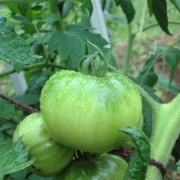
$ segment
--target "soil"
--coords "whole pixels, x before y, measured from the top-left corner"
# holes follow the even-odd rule
[[[136,77],[141,70],[143,66],[146,59],[147,54],[152,50],[151,46],[152,47],[153,45],[155,49],[154,42],[147,40],[147,42],[145,41],[134,41],[133,48],[135,45],[136,49],[135,51],[133,50],[131,58],[129,73],[131,76]],[[115,45],[114,49],[113,49],[116,61],[120,70],[122,67],[124,62],[123,61],[125,57],[126,47],[127,49],[127,44],[125,43],[122,43]],[[157,62],[154,67],[154,71],[157,73],[161,73],[162,74],[168,79],[169,79],[171,71],[170,67],[168,67],[163,56],[157,61]],[[152,38],[156,40],[156,42],[157,48],[162,46],[166,47],[172,44],[180,35],[180,34],[175,34],[177,35],[171,36],[168,35],[156,37]],[[155,88],[157,92],[158,96],[159,94],[165,103],[166,103],[172,100],[175,96],[175,95],[165,90],[161,87],[158,85],[156,85]],[[176,69],[173,80],[177,85],[180,89],[180,62],[179,65]],[[144,48],[144,52],[140,54],[138,51],[138,47],[140,49]]]

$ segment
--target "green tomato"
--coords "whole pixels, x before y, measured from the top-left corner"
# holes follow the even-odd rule
[[[137,127],[141,121],[142,105],[141,97],[133,82],[122,74],[110,73],[104,77],[98,77],[87,75],[72,71],[67,70],[63,70],[52,75],[43,88],[41,93],[40,104],[41,111],[44,119],[45,126],[50,135],[58,142],[69,147],[86,152],[99,153],[107,152],[119,147],[127,141],[128,137],[126,134],[118,132],[119,128],[125,125],[131,125]]]
[[[74,150],[68,147],[66,147],[58,143],[52,139],[45,129],[41,113],[34,113],[29,115],[22,121],[21,121],[14,132],[13,137],[13,142],[16,142],[21,136],[25,147],[30,147],[29,154],[30,158],[34,157],[36,158],[34,163],[32,166],[28,167],[29,171],[30,171],[41,176],[53,176],[57,174],[63,170],[70,162],[72,159],[74,154]]]
[[[127,168],[127,164],[125,160],[118,156],[107,154],[102,154],[97,158],[85,160],[78,160],[72,161],[71,165],[66,168],[59,176],[54,179],[56,180],[123,180]]]

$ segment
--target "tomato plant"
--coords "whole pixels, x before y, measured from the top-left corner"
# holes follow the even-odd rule
[[[93,174],[96,178],[100,177],[104,179],[116,179],[116,174],[119,179],[132,180],[146,180],[175,179],[174,174],[179,173],[179,168],[174,169],[175,164],[179,167],[180,151],[179,131],[180,117],[179,106],[180,102],[179,65],[180,51],[179,44],[180,40],[178,27],[180,23],[175,19],[180,15],[179,0],[161,1],[153,0],[149,1],[105,0],[98,1],[94,0],[33,0],[29,1],[17,0],[8,1],[4,0],[0,2],[0,135],[0,180],[53,180],[57,174],[59,179],[76,179],[85,177],[79,170],[84,171],[86,178],[92,179],[90,167],[93,167]],[[95,30],[102,22],[106,23],[107,31],[107,37],[103,26],[98,34]],[[100,2],[101,6],[98,12],[94,15],[98,7],[93,5]],[[171,155],[174,159],[173,169],[169,162]],[[101,8],[105,21],[99,21],[101,12]],[[124,157],[127,163],[112,154]],[[159,39],[165,39],[165,44],[160,44]],[[161,32],[166,32],[166,36],[160,37]],[[97,23],[95,28],[93,22]],[[170,99],[166,99],[167,94]]]
[[[63,170],[70,162],[72,159],[74,154],[74,150],[70,148],[64,146],[58,143],[52,139],[45,129],[41,113],[34,113],[32,114],[31,114],[21,121],[15,130],[13,136],[13,142],[15,142],[20,138],[22,138],[22,140],[25,146],[30,148],[29,153],[29,157],[35,157],[35,162],[29,167],[28,168],[29,171],[42,176],[53,176],[57,174]]]
[[[127,140],[127,135],[117,133],[119,128],[125,125],[132,125],[137,127],[140,124],[142,112],[142,106],[141,97],[136,88],[130,80],[121,74],[112,73],[108,74],[104,77],[99,77],[87,75],[84,75],[80,73],[66,70],[58,72],[49,79],[42,90],[40,102],[40,106],[46,127],[51,136],[57,141],[62,144],[72,148],[88,152],[100,153],[110,151],[123,145]],[[95,136],[96,136],[96,140],[94,141]]]
[[[85,180],[83,179],[90,180],[98,180],[102,179],[107,180],[123,180],[123,178],[125,174],[127,166],[127,164],[125,160],[120,157],[114,155],[108,154],[101,154],[100,156],[96,157],[87,157],[87,159],[81,159],[73,160],[66,170],[58,176],[53,180],[75,180],[73,179],[80,180]]]

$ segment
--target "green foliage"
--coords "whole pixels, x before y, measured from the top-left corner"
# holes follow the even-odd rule
[[[169,92],[173,94],[173,95],[177,95],[180,91],[180,87],[178,87],[178,86],[173,80],[170,84],[170,80],[168,78],[161,74],[158,74],[158,85],[161,85],[159,86],[167,92]]]
[[[176,164],[177,166],[177,171],[179,175],[180,173],[180,162],[179,160]]]
[[[83,3],[83,4],[88,10],[91,17],[93,10],[93,6],[91,0],[76,0],[73,2],[78,2]]]
[[[154,62],[156,59],[156,57],[154,53],[150,52],[147,57],[146,61],[143,68],[139,74],[137,78],[137,80],[141,83],[139,84],[143,83],[148,86],[151,87],[153,87],[156,83],[158,79],[157,75],[154,72],[154,67],[153,69],[154,63]]]
[[[31,165],[35,160],[34,158],[30,160],[28,160],[28,148],[24,149],[24,147],[21,139],[16,143],[14,144],[6,143],[1,144],[0,149],[1,154],[0,155],[0,160],[1,158],[0,165],[0,170],[1,168],[0,175],[0,179],[2,180],[4,176],[4,175],[20,170],[25,168]]]
[[[13,70],[3,72],[0,65],[0,77],[7,77],[14,72],[24,72],[28,87],[24,94],[18,95],[13,94],[11,98],[24,105],[28,105],[39,110],[39,100],[42,88],[51,75],[58,71],[65,69],[79,71],[78,66],[82,57],[94,54],[97,50],[93,45],[87,42],[87,40],[95,44],[105,55],[110,50],[106,46],[110,44],[99,34],[94,33],[89,20],[93,11],[92,0],[63,0],[31,1],[26,2],[19,0],[10,2],[4,1],[0,1],[2,15],[6,17],[0,17],[0,59],[8,63],[13,65]],[[178,19],[174,19],[175,9],[179,14],[180,10],[180,0],[174,0],[166,1],[148,0],[142,5],[143,1],[119,0],[113,1],[108,1],[109,5],[105,8],[106,12],[104,15],[109,31],[108,31],[111,41],[114,34],[118,32],[119,38],[123,41],[128,34],[127,47],[122,51],[126,51],[125,61],[121,68],[123,68],[127,61],[127,71],[124,73],[146,92],[156,102],[163,104],[163,96],[159,96],[161,93],[160,88],[164,91],[174,96],[178,95],[180,91],[179,83],[174,79],[176,71],[179,70],[180,60],[179,38],[170,45],[157,46],[153,48],[153,52],[148,52],[152,47],[147,43],[137,48],[133,48],[138,44],[133,44],[134,40],[138,37],[138,31],[147,39],[152,37],[155,32],[159,33],[163,31],[169,35],[174,33],[171,26],[172,20],[176,20],[175,24],[179,24]],[[46,178],[29,173],[25,168],[33,163],[34,159],[28,160],[28,147],[26,150],[20,140],[15,144],[10,143],[14,130],[23,117],[27,115],[27,108],[22,109],[16,108],[13,104],[0,99],[0,179],[7,180],[22,180],[26,179],[33,180],[52,180],[53,177]],[[145,179],[145,175],[150,156],[150,148],[148,138],[151,139],[155,127],[153,127],[154,116],[151,108],[146,101],[146,96],[142,96],[143,104],[143,133],[139,131],[129,128],[122,130],[127,134],[131,135],[135,145],[135,150],[129,164],[129,168],[126,175],[127,179],[133,177],[137,180],[141,179]],[[133,58],[132,53],[140,55],[147,54],[145,61],[139,61],[142,65],[139,69],[134,62],[131,64]],[[157,73],[157,63],[162,60],[164,65],[169,67],[170,73],[166,75],[161,68]],[[117,67],[117,63],[112,53],[107,70],[112,71]],[[180,160],[180,144],[178,139],[173,149],[173,155]],[[136,79],[128,68],[132,66],[136,71]],[[144,4],[149,10],[143,14]],[[180,173],[178,161],[176,170]],[[0,79],[2,87],[5,79]],[[178,109],[171,114],[178,114]],[[91,71],[91,66],[86,70]],[[163,148],[163,153],[167,150]],[[150,29],[147,33],[143,32]],[[141,23],[144,19],[144,24]]]
[[[86,43],[86,40],[90,40],[92,43],[101,48],[101,50],[105,52],[108,51],[103,47],[109,43],[98,34],[95,34],[89,31],[90,29],[89,27],[81,25],[69,25],[67,26],[66,27],[66,32],[64,33],[60,31],[55,31],[52,35],[49,42],[48,47],[48,52],[51,53],[55,51],[55,50],[59,50],[60,52],[62,62],[63,61],[67,60],[71,60],[72,67],[76,70],[79,64],[79,60],[86,54],[91,54],[96,50],[93,46],[88,43]],[[116,64],[114,58],[111,58],[111,63],[115,65]]]
[[[1,16],[0,21],[0,43],[1,41],[0,48],[0,58],[11,64],[12,63],[16,62],[21,63],[30,63],[28,64],[36,63],[40,61],[40,57],[34,54],[30,51],[30,48],[23,39],[18,36],[14,31],[14,29],[12,25],[6,24],[6,18],[2,18]]]
[[[165,54],[165,58],[167,65],[171,68],[170,79],[170,84],[173,79],[175,71],[178,66],[179,61],[180,57],[180,50],[175,48],[171,48],[173,49],[169,49]]]
[[[148,139],[142,131],[132,126],[124,126],[119,129],[120,132],[123,132],[129,135],[132,139],[136,147],[136,148],[131,157],[124,179],[129,180],[133,180],[131,179],[137,180],[141,180],[145,179],[147,168],[149,164],[150,158],[151,147]]]
[[[131,1],[132,0],[115,0],[117,6],[120,5],[123,10],[124,14],[125,13],[127,20],[128,23],[130,23],[133,19],[135,15],[135,10]]]
[[[15,110],[14,105],[13,105],[9,103],[4,100],[0,99],[0,110],[1,108],[0,114],[0,118],[7,120],[8,120],[13,116],[15,115]]]
[[[159,26],[161,27],[163,31],[170,35],[172,34],[169,32],[168,25],[167,8],[167,5],[166,0],[156,1],[157,0],[152,0],[151,3],[152,3],[151,5],[152,11],[155,16],[157,21],[158,21]]]

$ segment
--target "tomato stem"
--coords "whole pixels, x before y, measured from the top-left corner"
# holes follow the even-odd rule
[[[133,42],[135,37],[135,34],[133,34],[131,28],[131,24],[128,24],[128,44],[127,46],[125,58],[123,68],[123,73],[127,75],[128,74],[130,59],[132,51]]]
[[[178,137],[180,133],[180,127],[179,129],[180,119],[180,113],[179,109],[180,99],[180,92],[172,101],[166,104],[162,104],[157,107],[159,108],[154,109],[153,114],[152,112],[153,118],[153,125],[152,129],[153,129],[150,143],[151,145],[151,158],[155,159],[159,161],[165,165],[167,165],[170,156],[173,148]],[[161,175],[159,171],[155,168],[151,166],[149,166],[147,171],[146,180],[156,179],[157,180],[161,180]]]
[[[108,72],[108,63],[111,56],[112,48],[114,46],[111,46],[111,47],[106,55],[103,53],[101,49],[96,46],[96,45],[91,42],[87,40],[87,42],[93,46],[97,51],[94,53],[89,55],[85,55],[80,61],[79,66],[79,70],[82,74],[93,75],[91,76],[101,77],[105,77]]]

